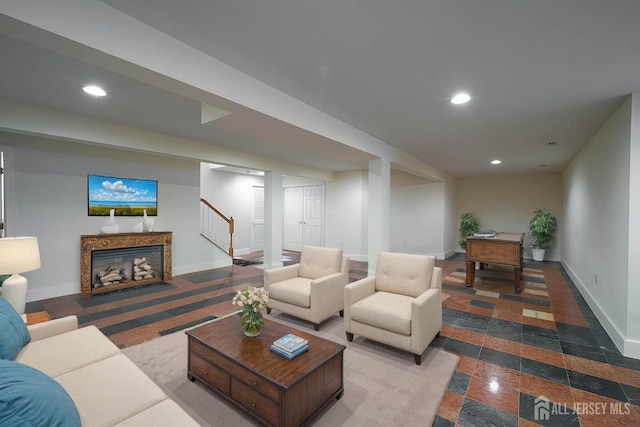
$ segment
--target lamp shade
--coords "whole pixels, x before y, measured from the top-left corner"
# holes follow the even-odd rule
[[[0,274],[17,274],[32,271],[40,268],[41,266],[38,242],[37,237],[29,236],[23,237],[10,237],[0,238]]]

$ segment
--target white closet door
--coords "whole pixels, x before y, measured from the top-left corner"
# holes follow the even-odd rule
[[[324,228],[324,186],[312,186],[304,187],[304,204],[303,237],[303,244],[317,246],[323,246]]]
[[[283,249],[294,251],[301,251],[303,243],[302,241],[303,223],[303,187],[288,187],[284,189],[284,206]]]
[[[303,245],[324,246],[324,186],[318,185],[319,186],[288,187],[284,189],[284,230],[283,249],[294,251],[301,251]]]

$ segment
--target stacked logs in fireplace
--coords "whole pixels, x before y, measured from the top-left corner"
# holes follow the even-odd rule
[[[108,286],[123,283],[128,280],[128,278],[124,268],[120,266],[111,264],[97,273],[94,287]],[[145,256],[141,258],[135,258],[133,261],[133,280],[136,281],[157,277],[155,270]]]
[[[109,249],[107,250],[91,251],[92,271],[92,288],[104,291],[108,289],[119,289],[127,284],[132,285],[136,283],[146,283],[155,278],[162,278],[162,257],[163,245]]]
[[[133,262],[134,280],[139,281],[139,280],[148,279],[155,277],[155,273],[152,265],[148,262],[146,256],[141,258],[135,258]]]
[[[96,280],[94,284],[95,288],[96,287],[108,286],[122,283],[127,280],[125,272],[123,268],[119,266],[109,265],[104,269],[100,271],[96,274]]]

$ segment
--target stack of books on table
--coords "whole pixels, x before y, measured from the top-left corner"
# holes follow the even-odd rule
[[[271,346],[271,350],[279,355],[288,359],[292,359],[308,350],[308,341],[305,339],[290,333],[274,341]]]

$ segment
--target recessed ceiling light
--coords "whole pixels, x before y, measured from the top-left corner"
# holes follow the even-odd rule
[[[89,94],[97,97],[101,97],[106,96],[107,93],[100,87],[98,86],[93,85],[89,85],[84,87],[83,86],[83,91]]]
[[[491,164],[496,165],[503,163],[500,161],[502,160],[494,159],[496,160],[492,160],[491,163]]]
[[[452,97],[450,102],[454,104],[463,104],[469,102],[471,98],[468,94],[464,93],[458,93],[453,98]]]

